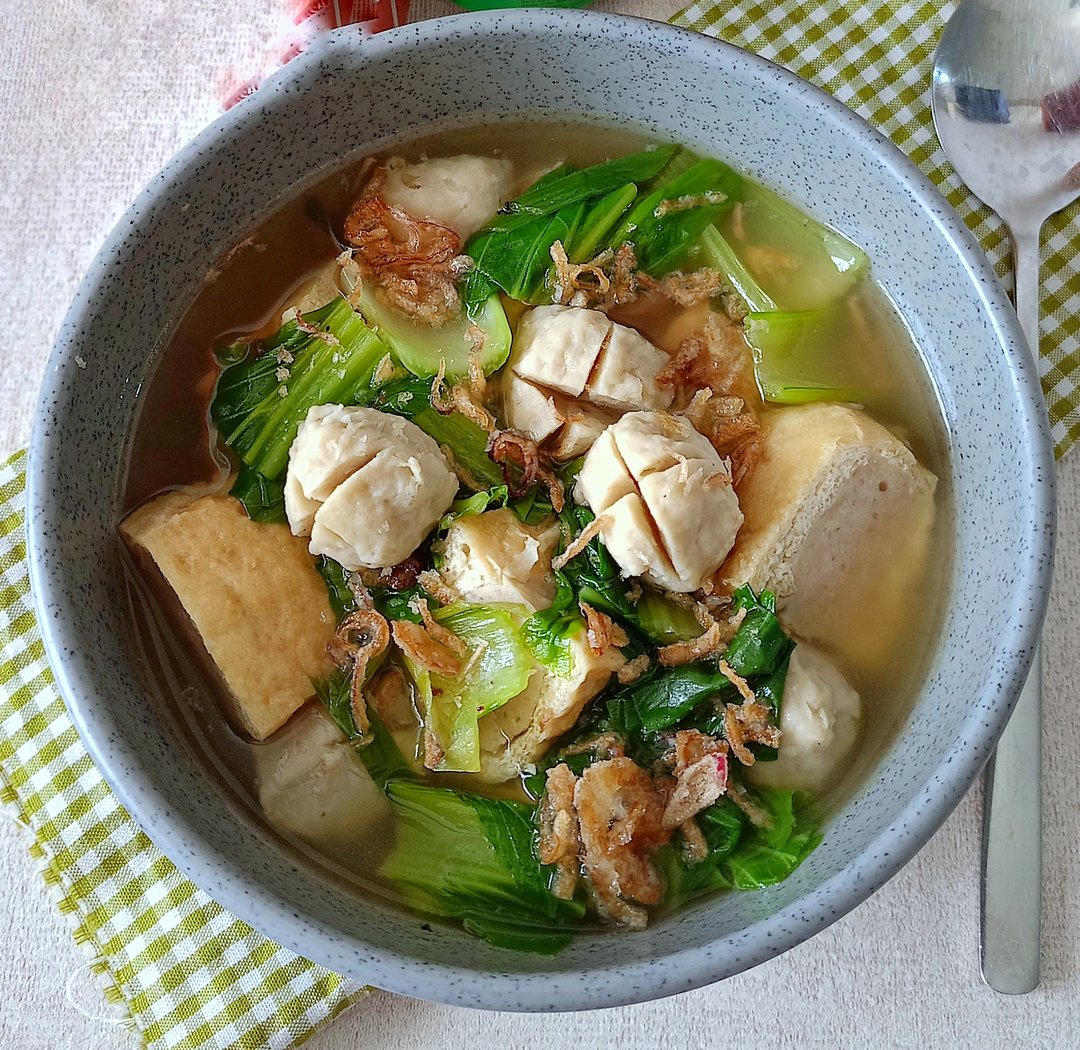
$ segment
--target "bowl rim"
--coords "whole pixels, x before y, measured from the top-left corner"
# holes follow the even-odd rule
[[[683,949],[656,959],[522,975],[487,973],[478,981],[475,970],[448,962],[420,962],[367,946],[366,960],[349,947],[360,972],[350,976],[405,995],[480,1008],[514,1010],[571,1010],[626,1005],[704,986],[746,970],[790,949],[839,919],[892,877],[936,832],[982,768],[987,756],[970,747],[958,759],[932,769],[897,817],[837,873],[787,907],[742,929],[737,963],[706,946]],[[297,922],[295,913],[279,898],[244,880],[242,871],[203,843],[176,858],[171,846],[179,818],[146,775],[124,774],[126,750],[110,738],[108,719],[86,693],[64,655],[65,616],[46,557],[45,530],[51,516],[48,482],[55,438],[45,423],[51,401],[59,389],[61,367],[75,353],[70,343],[81,328],[85,306],[103,286],[130,219],[196,161],[197,155],[274,97],[265,89],[221,116],[185,145],[127,208],[93,260],[62,323],[48,360],[38,401],[28,463],[26,512],[29,574],[37,618],[57,686],[87,751],[115,794],[146,834],[196,885],[232,913],[295,953],[332,968],[340,968],[343,951],[332,930]],[[932,203],[938,227],[967,270],[1000,345],[1007,351],[1013,388],[1026,425],[1018,440],[1017,461],[1025,476],[1042,480],[1030,488],[1031,509],[1037,520],[1053,523],[1055,515],[1053,453],[1037,370],[1008,299],[980,245],[926,176],[886,137],[829,94],[769,60],[692,29],[626,15],[551,9],[460,13],[366,36],[352,26],[330,32],[267,81],[267,85],[296,78],[336,47],[360,47],[375,61],[422,38],[429,45],[451,34],[551,29],[553,21],[570,22],[587,35],[621,34],[627,26],[647,23],[658,39],[722,55],[728,63],[767,72],[786,89],[809,92],[840,133],[873,146],[894,178],[924,207]],[[1013,670],[986,707],[975,705],[962,725],[963,739],[997,740],[1013,708],[1037,643],[1048,597],[1054,537],[1052,528],[1040,531],[1029,551],[1017,552],[1017,592],[1032,596],[1031,615],[1012,633]],[[599,998],[581,978],[585,975],[609,977]],[[656,983],[658,964],[664,967],[664,980]]]

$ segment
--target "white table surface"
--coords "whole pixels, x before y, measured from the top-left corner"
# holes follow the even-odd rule
[[[1080,1047],[1080,797],[1078,704],[1080,606],[1066,595],[1080,592],[1080,452],[1073,452],[1059,472],[1061,520],[1055,588],[1046,633],[1046,709],[1050,726],[1046,754],[1046,910],[1043,984],[1031,996],[996,996],[981,983],[977,966],[980,791],[976,788],[917,858],[875,896],[819,936],[760,968],[716,986],[643,1006],[585,1014],[531,1016],[471,1013],[376,992],[311,1040],[312,1050],[442,1048],[729,1046],[750,1047]],[[134,195],[178,148],[216,115],[220,82],[231,65],[246,73],[256,67],[261,48],[287,25],[285,0],[258,5],[235,0],[106,0],[41,4],[2,0],[0,89],[0,452],[26,442],[40,373],[67,303],[99,244]],[[27,832],[0,818],[0,1049],[134,1048],[134,1036],[84,1015],[69,1004],[64,987],[90,1015],[104,1010],[80,954],[27,854]],[[676,9],[672,0],[627,0],[599,6],[665,19]],[[446,0],[417,0],[413,17],[449,13]]]

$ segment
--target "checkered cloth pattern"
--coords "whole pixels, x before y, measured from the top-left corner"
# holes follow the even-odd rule
[[[136,1030],[148,1047],[283,1050],[303,1042],[315,1029],[365,993],[361,985],[320,967],[271,942],[225,911],[194,885],[151,843],[121,806],[88,755],[68,715],[49,668],[30,600],[24,525],[25,452],[19,452],[0,467],[0,801],[35,834],[31,850],[91,962],[124,1023]]]
[[[951,2],[898,2],[894,0],[772,0],[721,0],[715,3],[696,2],[676,15],[671,21],[724,40],[774,61],[829,92],[893,140],[937,186],[975,234],[1004,283],[1011,284],[1011,247],[1005,224],[966,189],[947,160],[933,129],[930,105],[932,59],[941,30],[957,5]],[[1057,455],[1059,459],[1080,435],[1080,222],[1079,200],[1047,222],[1042,237],[1039,368]]]
[[[56,689],[30,602],[24,531],[25,452],[0,465],[0,801],[35,834],[32,851],[105,988],[106,997],[149,1047],[288,1048],[303,1042],[314,1030],[364,994],[365,988],[275,945],[223,910],[185,878],[150,842],[119,804],[86,753]],[[932,128],[928,93],[930,65],[936,39],[954,4],[822,0],[694,3],[672,20],[756,52],[823,87],[892,138],[938,186],[976,234],[1004,281],[1010,278],[1008,237],[1002,223],[965,190],[939,148]],[[1043,239],[1040,368],[1059,457],[1080,434],[1080,251],[1077,204],[1049,221]]]

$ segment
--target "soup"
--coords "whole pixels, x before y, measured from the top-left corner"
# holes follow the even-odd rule
[[[524,124],[459,131],[376,156],[300,195],[227,254],[177,328],[146,394],[132,448],[123,534],[136,631],[156,687],[240,802],[359,893],[380,896],[514,949],[554,952],[580,929],[634,929],[706,892],[764,887],[785,878],[819,842],[829,808],[854,789],[908,712],[936,620],[943,541],[939,421],[915,352],[858,247],[720,162],[623,134]]]

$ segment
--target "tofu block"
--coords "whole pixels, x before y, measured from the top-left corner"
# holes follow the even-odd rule
[[[442,577],[464,600],[474,603],[511,603],[525,606],[530,613],[551,606],[556,587],[551,561],[561,533],[557,525],[531,526],[522,523],[511,509],[499,509],[457,519],[448,530],[443,547]]]
[[[602,520],[601,536],[625,576],[640,576],[667,590],[684,593],[698,589],[721,565],[731,549],[743,520],[738,497],[732,488],[729,462],[722,460],[710,442],[683,417],[660,412],[628,412],[606,430],[588,452],[578,478],[575,494]]]
[[[434,222],[454,230],[463,242],[492,218],[511,194],[513,186],[513,164],[505,158],[459,155],[448,157],[436,157],[410,164],[399,157],[389,159],[381,191],[383,200],[414,217]]]
[[[542,759],[556,738],[572,727],[586,705],[605,688],[611,677],[626,661],[619,649],[612,647],[597,657],[588,647],[586,633],[583,628],[572,638],[573,668],[570,677],[562,678],[540,667],[535,670],[526,689],[503,706],[480,719],[481,767],[480,778],[492,782],[503,782],[513,779]]]
[[[763,458],[740,487],[740,503],[746,520],[721,575],[732,586],[748,583],[757,590],[767,589],[776,593],[782,620],[790,631],[812,641],[858,640],[869,663],[885,650],[925,563],[935,517],[935,476],[917,462],[912,452],[889,431],[856,408],[818,403],[779,409],[768,416]]]
[[[128,544],[150,557],[178,598],[234,697],[246,730],[260,741],[280,727],[313,695],[311,680],[326,675],[332,668],[325,648],[335,633],[335,618],[328,602],[327,591],[303,540],[293,537],[286,525],[251,522],[238,500],[223,496],[209,496],[194,500],[182,493],[167,493],[140,507],[121,524],[121,532]]]
[[[757,763],[747,770],[747,775],[755,785],[807,791],[820,796],[838,784],[844,775],[861,727],[861,699],[836,666],[821,650],[800,641],[793,652],[785,682],[780,722],[781,736],[780,747],[775,761]]]

